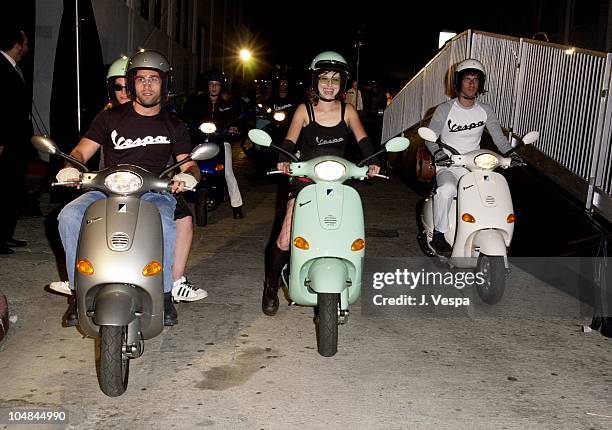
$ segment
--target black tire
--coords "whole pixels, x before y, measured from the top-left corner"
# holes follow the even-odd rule
[[[100,331],[100,351],[99,384],[103,393],[110,397],[114,397],[119,396],[124,393],[127,388],[129,372],[129,358],[124,354],[122,350],[127,338],[127,326],[101,326]]]
[[[489,256],[481,254],[478,261],[478,271],[484,274],[485,282],[482,284],[477,284],[477,291],[479,296],[484,303],[491,304],[495,304],[500,301],[505,291],[506,277],[504,259],[502,256]]]
[[[196,225],[203,227],[207,225],[208,204],[207,199],[207,191],[203,189],[198,194],[195,204],[195,213]]]
[[[330,357],[335,355],[337,351],[338,337],[338,305],[339,295],[334,293],[318,293],[318,311],[316,327],[317,339],[317,345],[319,354],[325,357]]]

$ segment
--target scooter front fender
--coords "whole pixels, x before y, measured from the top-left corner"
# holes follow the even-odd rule
[[[309,269],[308,278],[310,281],[310,288],[317,293],[342,293],[348,286],[347,282],[349,278],[347,266],[342,260],[335,258],[320,258],[313,263]]]
[[[136,313],[142,310],[141,298],[135,288],[126,285],[116,284],[111,284],[102,288],[96,295],[94,302],[94,314],[92,318],[95,324],[100,326],[104,325],[115,326],[125,326],[137,318]]]
[[[485,230],[481,230],[475,233],[473,241],[473,246],[478,247],[481,254],[492,256],[506,256],[507,252],[507,249],[503,234],[499,231],[494,229],[487,229]]]

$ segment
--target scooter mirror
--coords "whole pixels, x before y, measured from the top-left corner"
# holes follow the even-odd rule
[[[219,152],[219,145],[212,143],[204,143],[195,147],[192,151],[190,155],[192,160],[206,160],[214,158]]]
[[[249,139],[254,143],[261,146],[268,147],[272,144],[272,139],[270,135],[266,132],[262,130],[258,129],[251,129],[248,133]]]
[[[41,135],[35,135],[31,137],[31,142],[35,149],[38,151],[52,155],[57,153],[58,149],[55,143],[49,137]]]
[[[531,131],[525,135],[522,140],[524,144],[530,144],[538,140],[540,135],[539,131]]]
[[[385,148],[387,152],[399,152],[403,151],[408,148],[410,143],[408,138],[402,137],[395,137],[384,144]]]
[[[427,127],[421,127],[418,129],[418,133],[421,138],[427,141],[434,142],[438,141],[437,140],[437,136],[435,132],[429,128]]]

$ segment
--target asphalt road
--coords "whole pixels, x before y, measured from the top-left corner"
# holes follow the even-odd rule
[[[354,428],[359,429],[612,429],[612,340],[595,333],[581,333],[580,326],[589,322],[590,308],[570,295],[519,269],[512,271],[506,295],[498,305],[441,309],[437,311],[409,310],[369,314],[362,312],[363,302],[352,308],[349,323],[340,327],[339,351],[332,359],[318,356],[311,308],[289,307],[283,299],[277,317],[264,317],[260,309],[264,246],[268,242],[275,212],[277,188],[274,182],[254,176],[252,166],[237,152],[236,163],[247,218],[234,221],[228,204],[211,213],[209,226],[196,229],[188,270],[190,280],[209,291],[208,299],[178,306],[179,324],[146,343],[144,356],[131,362],[129,389],[120,398],[108,398],[100,392],[96,378],[95,341],[60,323],[68,300],[45,289],[46,284],[59,278],[56,261],[45,234],[45,217],[56,207],[42,196],[42,216],[21,219],[17,236],[30,244],[13,255],[0,257],[0,287],[9,300],[11,315],[17,318],[0,347],[0,428],[25,428],[29,426],[6,424],[7,413],[24,407],[67,410],[69,425],[33,428],[125,429],[158,428],[266,429]],[[389,182],[379,180],[358,186],[364,202],[368,257],[389,260],[421,256],[415,241],[414,207],[419,196],[397,178]]]

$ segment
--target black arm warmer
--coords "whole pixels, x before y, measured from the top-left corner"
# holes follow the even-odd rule
[[[358,144],[365,158],[375,153],[374,147],[370,138],[366,136],[358,142]],[[368,160],[366,164],[369,165],[375,164],[380,166],[381,162],[380,157],[375,157],[369,160]]]
[[[288,139],[284,139],[282,143],[281,144],[281,148],[291,153],[294,153],[295,145],[295,143]],[[290,159],[284,154],[283,153],[279,153],[279,162],[284,162],[293,161]]]

